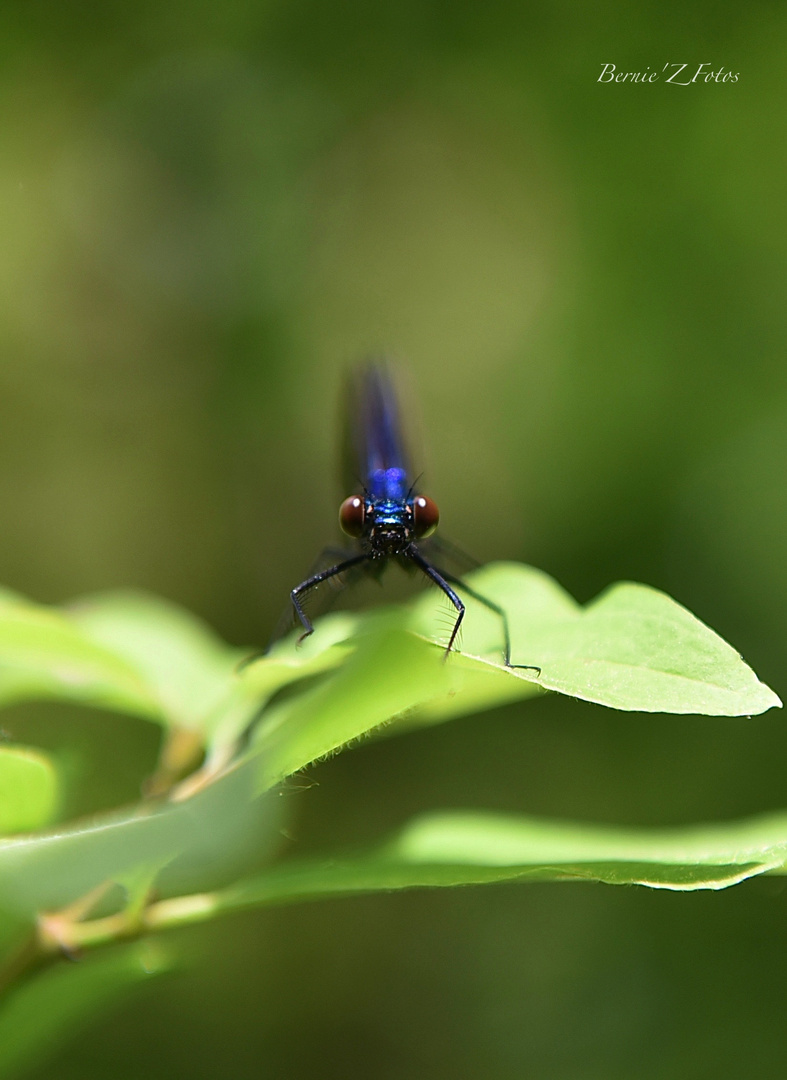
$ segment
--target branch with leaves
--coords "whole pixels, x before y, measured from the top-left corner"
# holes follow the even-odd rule
[[[504,665],[498,617],[471,599],[461,649],[445,659],[434,634],[437,598],[429,593],[407,608],[326,617],[302,647],[284,640],[269,655],[243,667],[244,651],[229,647],[193,616],[161,600],[137,594],[103,594],[60,609],[43,608],[11,593],[0,594],[0,705],[41,700],[71,702],[135,716],[162,725],[160,764],[139,804],[95,819],[52,826],[59,781],[54,763],[37,748],[6,745],[0,748],[0,939],[4,945],[0,984],[8,993],[0,1019],[0,1073],[14,1075],[77,1023],[134,985],[171,966],[160,931],[246,908],[354,893],[506,881],[585,880],[673,889],[723,888],[759,873],[784,873],[787,866],[787,813],[741,823],[659,832],[610,828],[475,812],[431,812],[366,851],[328,852],[319,860],[279,856],[281,805],[276,787],[311,764],[372,735],[392,735],[550,691],[629,711],[751,717],[781,704],[732,647],[668,596],[645,586],[619,583],[583,609],[547,575],[526,566],[499,563],[471,574],[471,586],[506,609],[515,665]]]

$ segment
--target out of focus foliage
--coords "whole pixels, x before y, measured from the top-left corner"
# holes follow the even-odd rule
[[[380,348],[407,360],[423,425],[425,485],[440,503],[445,532],[480,559],[515,558],[546,568],[584,603],[612,581],[630,577],[668,591],[736,645],[782,697],[787,644],[785,352],[784,10],[771,4],[622,5],[325,4],[324,0],[71,6],[36,0],[0,10],[0,224],[0,581],[48,603],[111,586],[151,589],[201,613],[229,642],[265,642],[293,586],[335,530],[335,399],[346,365]],[[182,931],[194,970],[166,982],[69,1051],[42,1077],[259,1075],[414,1076],[677,1077],[706,1072],[773,1074],[781,1068],[783,899],[772,879],[723,894],[685,897],[555,886],[360,899],[240,917],[218,929]],[[554,697],[378,743],[323,764],[282,798],[294,849],[305,856],[339,836],[364,844],[435,806],[665,827],[783,808],[786,737],[778,711],[757,719],[644,721]],[[77,706],[14,705],[2,715],[7,735],[53,756],[64,779],[59,806],[64,819],[134,801],[157,756],[158,728],[136,717],[115,721]],[[598,85],[605,62],[630,70],[707,62],[741,72],[736,85]]]

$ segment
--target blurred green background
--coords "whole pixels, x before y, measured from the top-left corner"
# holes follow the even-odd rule
[[[346,367],[371,350],[406,359],[423,419],[425,488],[439,501],[445,533],[482,560],[518,558],[546,569],[583,602],[622,577],[664,588],[735,644],[762,677],[784,697],[787,636],[787,406],[784,157],[787,12],[778,4],[608,2],[592,9],[561,3],[278,0],[66,5],[36,0],[0,8],[0,506],[0,581],[48,603],[117,585],[152,589],[199,612],[235,644],[265,643],[294,585],[336,530],[336,399]],[[36,1077],[377,1077],[387,1080],[683,1078],[783,1074],[785,902],[782,883],[763,879],[720,894],[685,895],[579,885],[493,888],[345,900],[252,914],[175,936],[184,966],[69,1046]],[[371,840],[420,809],[485,807],[584,820],[668,826],[787,807],[784,722],[778,713],[746,720],[624,715],[555,697],[363,747],[318,767],[286,792],[295,852]],[[68,778],[67,814],[133,800],[155,757],[158,731],[140,722],[70,710],[18,708],[2,715],[9,736],[53,748]],[[611,85],[596,82],[604,62],[633,71],[679,62],[741,72],[737,84]]]

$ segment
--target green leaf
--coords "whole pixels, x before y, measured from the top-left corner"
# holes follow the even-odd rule
[[[787,813],[718,825],[659,831],[616,828],[474,812],[444,812],[417,817],[389,842],[365,853],[328,859],[289,860],[214,896],[210,914],[241,907],[322,897],[418,887],[442,887],[508,881],[546,881],[573,880],[642,885],[680,891],[725,888],[757,874],[783,871],[787,857]]]
[[[500,619],[481,605],[470,601],[462,652],[449,655],[408,628],[433,629],[434,597],[426,597],[411,611],[401,609],[322,620],[314,636],[297,649],[292,640],[283,642],[267,657],[235,673],[237,655],[184,613],[153,600],[125,597],[103,598],[85,605],[78,614],[79,626],[11,598],[0,599],[0,629],[15,619],[38,633],[34,648],[51,660],[56,642],[104,659],[135,686],[151,683],[162,706],[182,723],[202,724],[214,739],[231,741],[266,701],[250,755],[190,799],[158,808],[147,805],[58,832],[0,842],[0,904],[17,914],[60,906],[103,881],[169,863],[196,888],[206,865],[219,863],[241,833],[265,827],[253,807],[255,796],[302,768],[374,731],[394,731],[540,692],[543,686],[622,708],[728,713],[757,712],[778,701],[725,642],[668,597],[642,586],[618,585],[583,611],[551,578],[525,567],[501,565],[477,572],[471,584],[509,609],[515,662],[541,665],[541,674],[503,667]],[[271,703],[271,696],[283,688],[288,693]]]
[[[255,748],[261,756],[261,783],[264,790],[295,772],[395,719],[405,726],[435,720],[477,707],[479,696],[487,703],[500,700],[500,690],[507,699],[539,692],[533,684],[515,674],[511,681],[490,686],[483,681],[490,678],[485,666],[453,655],[446,664],[443,652],[406,629],[409,614],[403,610],[390,609],[365,616],[359,623],[364,632],[357,637],[355,650],[348,653],[344,665],[316,686],[271,708],[264,714],[255,737]]]
[[[777,696],[762,683],[732,647],[668,595],[646,586],[622,582],[613,586],[583,609],[545,573],[517,564],[495,564],[467,576],[474,589],[503,605],[508,613],[514,664],[536,665],[542,670],[538,682],[544,688],[622,710],[740,716],[757,714],[782,704]],[[517,676],[501,664],[501,620],[477,603],[469,599],[462,651],[495,667],[505,679]],[[425,633],[434,620],[434,599],[429,595],[416,606],[414,625]]]
[[[402,613],[388,611],[364,620],[366,632],[344,665],[326,681],[266,712],[256,736],[255,745],[261,760],[261,781],[263,788],[271,787],[287,776],[357,738],[406,709],[448,688],[446,669],[435,650],[404,630]]]
[[[150,718],[158,712],[157,704],[135,670],[121,658],[90,640],[59,611],[24,601],[12,594],[2,593],[0,597],[0,706],[26,700],[61,700],[110,709]]]
[[[170,724],[204,732],[218,707],[224,701],[237,677],[236,669],[245,652],[224,643],[197,617],[176,605],[148,594],[125,592],[102,593],[74,602],[69,609],[71,617],[88,639],[113,653],[135,670],[159,705],[160,716]]]
[[[50,833],[0,840],[0,908],[19,916],[32,916],[39,912],[61,908],[107,880],[128,882],[150,869],[170,864],[164,874],[171,874],[172,889],[184,885],[192,890],[211,886],[227,865],[237,865],[239,854],[245,854],[248,867],[252,852],[268,854],[279,833],[279,799],[258,799],[258,761],[250,759],[236,764],[207,787],[185,801],[158,806],[144,803],[123,812],[106,815]]]
[[[275,694],[284,688],[339,667],[352,655],[357,643],[355,639],[360,617],[345,613],[336,613],[321,619],[312,635],[298,646],[296,634],[281,641],[267,654],[242,667],[240,673],[229,694],[214,714],[210,741],[213,748],[232,744],[249,722]]]
[[[100,955],[86,957],[76,964],[62,962],[34,977],[10,994],[0,1013],[0,1075],[4,1078],[16,1076],[49,1057],[64,1043],[72,1039],[78,1029],[87,1026],[118,1004],[139,985],[170,969],[170,962],[159,944],[147,941],[133,943]]]
[[[0,748],[0,836],[38,829],[46,825],[52,818],[57,807],[58,789],[57,776],[51,761],[42,752],[28,748],[6,746]]]
[[[367,733],[390,725],[391,731],[433,723],[551,689],[619,709],[719,715],[751,715],[781,703],[727,643],[669,597],[645,586],[621,584],[583,609],[547,575],[520,565],[499,564],[471,575],[472,587],[505,607],[508,613],[514,664],[537,665],[540,670],[504,666],[501,618],[469,598],[461,651],[448,656],[428,644],[442,600],[430,593],[415,603],[406,623],[394,611],[369,613],[338,625],[319,653],[319,670],[327,671],[336,662],[345,662],[317,685],[270,708],[263,714],[255,742],[263,754],[262,783],[265,788]],[[256,679],[280,678],[273,656],[254,665]],[[297,670],[299,662],[291,642],[281,654]],[[428,640],[408,640],[405,624]],[[341,632],[355,634],[342,642]]]

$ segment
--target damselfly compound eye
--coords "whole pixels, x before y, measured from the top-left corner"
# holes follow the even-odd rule
[[[420,540],[432,534],[436,529],[439,521],[439,511],[435,502],[430,498],[423,496],[417,496],[413,501],[413,518],[415,535]]]
[[[348,535],[355,538],[359,538],[364,534],[365,508],[364,500],[358,496],[351,496],[344,500],[340,507],[339,516],[340,525],[343,531]]]

